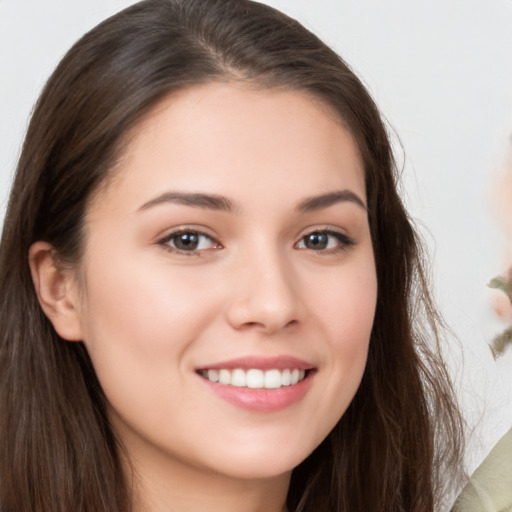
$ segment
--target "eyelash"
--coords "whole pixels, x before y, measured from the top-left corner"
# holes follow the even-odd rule
[[[316,229],[302,236],[300,240],[295,245],[296,248],[303,250],[310,250],[319,254],[336,254],[347,250],[351,247],[355,245],[355,241],[345,234],[335,230],[329,229]],[[304,243],[305,239],[314,235],[325,235],[328,237],[332,237],[336,239],[336,246],[317,250],[306,247],[298,247],[300,243]],[[326,245],[329,245],[329,240]]]
[[[221,244],[211,236],[199,230],[185,228],[174,231],[157,242],[167,250],[176,254],[188,256],[200,256],[203,251],[208,250],[215,250],[223,248]],[[185,250],[177,247],[171,243],[174,240],[183,235],[189,235],[198,237],[199,241],[199,246],[201,238],[206,238],[210,240],[213,245],[213,247],[207,249],[203,248],[195,248],[192,250]]]
[[[222,245],[213,237],[199,230],[185,228],[174,231],[157,242],[167,250],[176,254],[188,256],[200,256],[204,251],[221,249]],[[298,242],[294,244],[294,248],[301,250],[309,250],[315,253],[322,254],[336,254],[344,251],[355,245],[355,241],[345,234],[331,229],[316,229],[302,236]],[[305,246],[300,248],[300,244],[304,244],[306,238],[314,235],[332,237],[336,239],[336,247],[328,247],[330,243],[328,239],[326,248],[320,249],[315,249]],[[179,249],[173,241],[184,235],[188,235],[192,237],[197,237],[199,246],[189,250]],[[204,248],[200,248],[201,242],[201,238],[210,240],[214,247]]]

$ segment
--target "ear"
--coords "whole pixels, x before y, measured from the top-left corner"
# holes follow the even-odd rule
[[[79,297],[77,287],[73,273],[70,269],[64,269],[58,265],[53,246],[46,242],[38,241],[31,246],[29,252],[29,263],[33,281],[39,302],[44,312],[51,322],[57,333],[64,339],[70,341],[82,341],[82,332],[79,311]]]

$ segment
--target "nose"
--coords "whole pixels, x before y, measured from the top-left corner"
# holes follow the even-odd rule
[[[266,334],[273,334],[285,328],[298,324],[302,319],[304,309],[299,291],[299,284],[291,264],[287,259],[276,251],[274,254],[266,253],[253,254],[251,258],[242,258],[232,277],[233,282],[232,295],[227,308],[227,321],[235,330],[254,329]]]

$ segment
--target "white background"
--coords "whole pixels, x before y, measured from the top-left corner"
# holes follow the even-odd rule
[[[500,436],[512,425],[512,350],[495,363],[487,346],[494,334],[504,328],[492,315],[486,283],[504,268],[506,241],[493,215],[492,186],[496,176],[507,164],[512,124],[512,0],[434,0],[413,2],[400,0],[266,0],[272,5],[297,18],[339,52],[364,81],[402,142],[403,150],[395,137],[398,161],[404,169],[405,199],[431,249],[433,259],[434,289],[440,306],[455,335],[448,339],[447,350],[466,416],[473,432],[468,449],[468,468],[472,469]],[[3,216],[10,182],[29,115],[40,89],[60,58],[81,34],[109,15],[134,2],[128,0],[0,0],[0,220]]]

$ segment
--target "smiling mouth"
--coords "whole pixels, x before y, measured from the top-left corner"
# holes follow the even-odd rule
[[[237,368],[233,369],[207,369],[197,371],[200,376],[213,383],[229,386],[252,389],[278,389],[295,385],[302,381],[307,377],[311,370],[306,370],[295,368],[290,368],[282,370],[276,369],[263,370],[256,368],[244,369]]]

